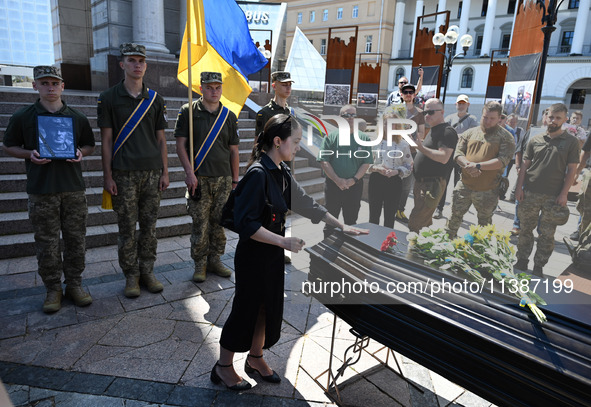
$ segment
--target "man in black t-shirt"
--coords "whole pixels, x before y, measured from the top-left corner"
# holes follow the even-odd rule
[[[458,140],[457,132],[444,120],[443,104],[439,99],[433,98],[426,101],[424,109],[425,121],[432,129],[423,142],[417,137],[417,153],[414,159],[414,167],[413,171],[415,179],[414,190],[414,207],[410,216],[408,226],[410,231],[419,232],[421,228],[432,225],[432,216],[442,195],[445,191],[447,174],[451,171],[453,163],[451,159]]]
[[[36,66],[34,70],[33,88],[39,92],[39,98],[36,103],[18,111],[10,118],[3,141],[4,149],[9,155],[26,160],[27,184],[29,215],[33,228],[38,264],[38,272],[47,290],[47,294],[42,310],[47,313],[58,311],[61,307],[62,292],[61,277],[63,272],[66,285],[66,296],[71,297],[76,305],[83,306],[92,303],[92,297],[81,287],[81,275],[85,267],[85,242],[87,211],[85,187],[80,164],[83,157],[91,154],[94,149],[94,137],[88,119],[81,113],[67,106],[61,97],[65,85],[58,68],[51,66]],[[77,147],[75,159],[53,159],[41,158],[39,153],[37,120],[38,116],[49,116],[58,123],[60,118],[72,118],[72,129],[66,129],[72,133]],[[53,147],[58,140],[58,130],[46,129],[45,138],[55,137],[49,142]],[[60,246],[60,229],[64,243],[63,261]]]

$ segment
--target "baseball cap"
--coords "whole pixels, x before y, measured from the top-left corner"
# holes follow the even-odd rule
[[[408,89],[412,89],[410,90],[416,91],[416,89],[414,85],[409,83],[405,85],[401,88],[401,91],[407,90]]]
[[[35,67],[34,68],[34,80],[35,80],[46,77],[51,77],[56,78],[63,81],[60,70],[57,67],[53,66],[37,66]]]
[[[470,103],[469,101],[469,97],[467,95],[463,94],[462,94],[458,96],[456,100],[456,103],[461,102]]]

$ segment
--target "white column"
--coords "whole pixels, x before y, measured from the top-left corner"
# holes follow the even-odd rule
[[[460,38],[468,32],[469,18],[471,0],[463,0],[462,9],[460,18],[459,31],[458,42]]]
[[[587,28],[587,24],[589,13],[589,9],[591,0],[580,0],[579,5],[575,27],[573,41],[571,48],[571,54],[577,54],[581,55],[583,50],[583,43],[585,36],[585,32]]]
[[[509,52],[510,54],[511,44],[512,46],[513,35],[515,28],[515,23],[517,14],[520,6],[517,4],[516,3],[513,19],[511,33],[510,41],[509,46]],[[519,3],[518,1],[517,3]]]
[[[445,24],[445,15],[438,15],[437,17],[435,30],[436,29],[437,31],[441,25]],[[446,4],[446,0],[439,0],[438,5],[437,11],[440,12],[445,11],[447,8]],[[451,17],[451,12],[450,14],[450,19]]]
[[[163,0],[132,0],[133,41],[145,46],[147,51],[170,54],[165,45],[164,9]]]
[[[399,0],[396,5],[395,18],[393,33],[392,44],[392,49],[391,58],[394,59],[399,58],[400,50],[401,50],[404,22],[405,4],[405,0]]]
[[[410,53],[410,58],[412,58],[414,54],[414,50],[416,37],[417,32],[416,27],[418,17],[422,16],[423,14],[423,9],[424,1],[422,0],[417,0],[416,2],[415,15],[413,22],[413,32],[411,48]]]
[[[179,53],[180,55],[180,50],[182,46],[183,37],[186,26],[187,18],[187,1],[185,0],[179,0],[180,1],[179,32]]]
[[[497,0],[489,0],[488,5],[483,36],[483,39],[481,51],[481,56],[489,56],[490,54],[492,39],[495,16],[496,10]]]

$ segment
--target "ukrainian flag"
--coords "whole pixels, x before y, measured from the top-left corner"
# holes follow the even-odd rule
[[[191,61],[192,89],[199,94],[200,73],[204,71],[222,72],[223,81],[223,93],[221,99],[222,104],[238,116],[248,96],[252,91],[247,80],[247,75],[257,72],[267,64],[267,60],[256,47],[250,35],[246,18],[243,11],[234,0],[189,0],[187,8],[187,22],[181,50],[177,78],[188,87],[188,75],[189,63],[188,59],[187,30],[190,30],[191,50]]]

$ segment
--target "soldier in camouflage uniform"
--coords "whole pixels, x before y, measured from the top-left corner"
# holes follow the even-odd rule
[[[125,43],[120,46],[121,57],[120,66],[124,72],[124,80],[101,94],[98,101],[98,125],[101,129],[104,182],[104,189],[112,195],[113,208],[117,214],[119,231],[118,242],[119,265],[126,277],[125,296],[129,298],[139,297],[140,293],[140,284],[153,293],[163,291],[163,285],[155,277],[153,271],[157,248],[156,225],[161,194],[169,185],[167,153],[165,130],[167,126],[166,107],[163,98],[157,94],[124,143],[114,152],[113,148],[120,133],[124,134],[124,128],[134,112],[143,101],[151,100],[151,95],[143,80],[147,66],[144,46],[133,43]],[[136,226],[139,222],[139,232],[136,236]]]
[[[225,251],[226,238],[224,230],[220,223],[222,209],[228,198],[230,191],[238,184],[239,166],[239,140],[236,115],[230,111],[210,149],[196,170],[192,167],[189,155],[189,104],[184,104],[179,111],[174,133],[177,143],[177,153],[186,174],[188,212],[193,220],[191,240],[191,255],[195,263],[194,282],[204,282],[208,271],[223,277],[230,277],[231,271],[222,264],[220,257]],[[220,100],[222,93],[222,74],[217,72],[202,72],[200,89],[203,96],[192,104],[194,123],[193,131],[194,155],[204,143],[218,116],[223,113]]]
[[[291,93],[291,89],[293,81],[289,72],[281,71],[276,72],[272,73],[272,86],[275,92],[275,97],[257,113],[256,121],[255,138],[263,131],[265,125],[270,118],[278,114],[291,114],[291,110],[286,103]]]
[[[66,285],[66,296],[71,297],[76,305],[83,306],[92,303],[92,297],[81,287],[81,275],[85,267],[85,245],[86,221],[88,212],[80,161],[85,156],[90,155],[94,149],[95,141],[88,119],[81,113],[69,107],[62,101],[61,96],[64,89],[64,83],[58,68],[51,66],[36,66],[34,70],[33,88],[38,91],[40,97],[37,102],[16,112],[11,118],[6,130],[3,142],[4,150],[13,157],[26,159],[27,179],[27,192],[29,196],[29,216],[33,226],[39,273],[47,290],[47,294],[42,310],[47,313],[58,311],[61,307],[62,293],[61,279],[63,271]],[[37,118],[41,115],[57,118],[68,116],[73,118],[72,132],[77,146],[76,157],[71,159],[54,159],[42,158],[38,151],[37,128]],[[60,229],[63,237],[64,245],[63,261],[60,249]],[[47,131],[46,138],[50,137]]]
[[[515,149],[515,142],[513,136],[506,130],[500,126],[502,107],[498,102],[488,102],[483,108],[480,126],[465,131],[459,138],[454,157],[456,162],[462,170],[461,179],[454,188],[452,203],[452,214],[448,222],[447,231],[452,239],[456,236],[464,215],[472,204],[476,207],[479,226],[492,223],[492,216],[497,206],[499,197],[498,190],[501,177],[505,167],[513,157]]]
[[[534,258],[534,275],[543,276],[543,267],[548,261],[554,247],[554,237],[556,226],[566,223],[569,215],[569,211],[566,205],[568,192],[575,178],[580,150],[578,140],[561,128],[566,121],[568,112],[566,106],[560,102],[551,106],[548,117],[548,126],[546,132],[535,136],[528,142],[520,169],[515,193],[516,199],[520,202],[518,211],[521,227],[517,248],[517,262],[514,267],[520,270],[528,270],[528,260],[534,245],[533,230],[539,222],[539,235],[536,252]]]

